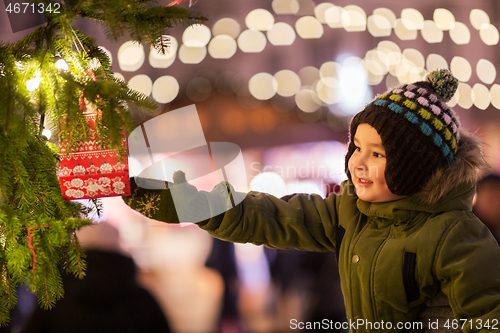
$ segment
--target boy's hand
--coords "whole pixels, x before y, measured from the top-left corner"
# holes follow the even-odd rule
[[[170,190],[171,183],[163,181],[145,178],[131,177],[130,180],[131,192],[131,196],[123,196],[122,198],[125,203],[133,209],[145,216],[149,218],[164,222],[175,223],[179,222],[174,205]]]
[[[158,180],[134,177],[130,178],[131,184],[131,191],[132,195],[129,197],[122,197],[126,204],[143,215],[149,218],[169,223],[190,222],[198,222],[208,218],[207,213],[209,210],[208,202],[205,196],[199,192],[195,187],[186,182],[185,174],[181,171],[177,171],[173,177],[174,183]]]

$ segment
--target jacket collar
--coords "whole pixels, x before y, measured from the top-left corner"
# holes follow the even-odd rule
[[[396,225],[409,223],[413,219],[422,212],[430,214],[437,214],[448,211],[457,210],[472,210],[472,199],[475,192],[475,184],[471,182],[466,182],[456,187],[441,198],[440,200],[433,204],[423,203],[421,199],[416,195],[389,202],[377,203],[367,202],[357,198],[357,207],[361,213],[370,217],[375,217],[393,220]],[[350,186],[354,187],[351,182]]]

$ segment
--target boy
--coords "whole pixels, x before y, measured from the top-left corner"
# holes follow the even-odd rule
[[[215,237],[235,242],[249,242],[282,249],[293,248],[310,251],[336,251],[350,332],[385,332],[422,331],[423,327],[434,328],[446,326],[466,332],[500,331],[500,250],[490,232],[471,212],[477,169],[484,164],[478,140],[459,130],[459,123],[453,111],[445,104],[455,93],[459,82],[446,69],[430,73],[425,81],[400,86],[378,97],[352,119],[350,130],[350,140],[346,157],[346,171],[349,179],[342,184],[341,193],[324,199],[315,195],[292,195],[282,200],[266,194],[250,192],[240,204],[224,213],[200,222],[199,226]],[[227,205],[230,199],[224,191],[230,185],[220,183],[211,193],[199,192],[192,186],[186,186],[184,173],[176,172],[172,186],[182,186],[185,207],[191,207],[194,222],[200,210]],[[129,206],[139,211],[145,197],[153,193],[159,196],[157,210],[148,210],[148,217],[167,222],[178,222],[169,190],[144,190],[133,185],[133,196],[124,199]],[[444,318],[432,307],[443,292],[455,317]]]

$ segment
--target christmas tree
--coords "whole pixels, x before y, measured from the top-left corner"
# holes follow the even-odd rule
[[[99,202],[93,199],[94,209],[78,203],[63,200],[58,179],[59,165],[59,153],[57,147],[46,140],[42,134],[45,124],[52,124],[60,139],[70,143],[69,148],[71,154],[72,145],[89,137],[89,126],[82,112],[82,105],[93,105],[100,111],[95,124],[95,132],[100,146],[104,148],[120,148],[124,132],[131,131],[135,126],[128,111],[130,107],[152,109],[157,106],[147,97],[129,89],[126,83],[114,78],[109,60],[93,38],[73,28],[74,19],[81,18],[100,21],[109,39],[116,41],[125,34],[140,43],[150,44],[164,52],[168,47],[168,39],[163,37],[174,25],[199,23],[206,19],[200,14],[180,6],[159,6],[152,0],[69,0],[62,3],[47,0],[34,2],[45,6],[44,16],[47,22],[14,44],[0,43],[0,291],[0,324],[9,322],[9,311],[16,303],[16,289],[19,284],[25,284],[37,295],[40,306],[50,309],[64,293],[60,274],[63,270],[82,278],[85,273],[85,255],[74,232],[90,223],[89,214],[99,209]]]

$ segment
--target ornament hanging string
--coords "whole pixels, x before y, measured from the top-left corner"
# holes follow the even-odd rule
[[[165,6],[168,7],[169,7],[174,5],[179,4],[187,0],[175,0],[173,1],[167,5]],[[190,7],[195,4],[198,0],[190,0],[189,3],[189,7]]]
[[[33,258],[33,265],[32,272],[34,273],[36,266],[36,257],[35,250],[32,243],[32,236],[31,231],[35,229],[36,228],[30,227],[28,227],[27,230],[28,231],[29,243],[28,245],[31,250],[32,250]],[[39,225],[36,227],[50,227],[50,224],[44,224],[43,225]]]

